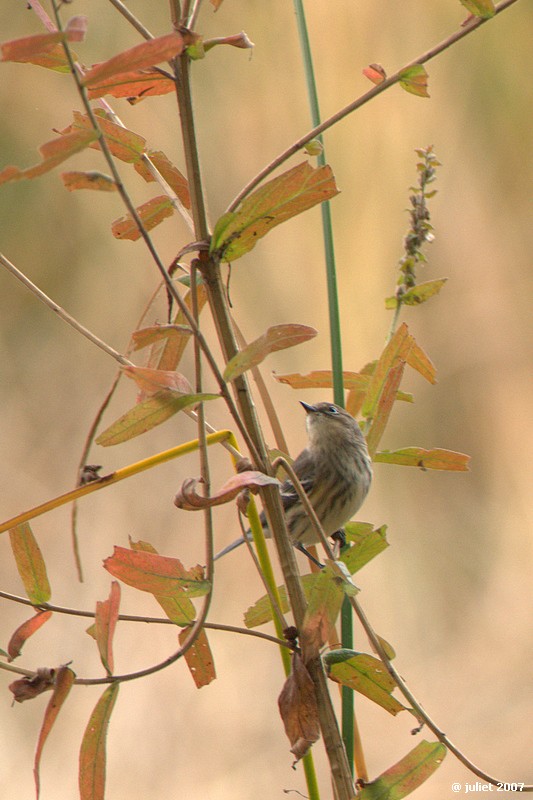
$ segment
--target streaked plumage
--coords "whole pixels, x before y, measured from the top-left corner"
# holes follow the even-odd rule
[[[356,421],[343,409],[335,404],[324,402],[313,405],[301,402],[307,413],[306,422],[308,437],[308,445],[295,460],[293,467],[312,504],[326,535],[330,535],[340,529],[358,510],[366,497],[372,480],[371,462],[365,440]],[[300,501],[298,494],[290,480],[286,480],[281,486],[280,491],[290,537],[296,546],[315,544],[320,540]],[[216,560],[244,542],[242,536],[217,554]],[[270,536],[263,512],[261,518],[266,536]]]

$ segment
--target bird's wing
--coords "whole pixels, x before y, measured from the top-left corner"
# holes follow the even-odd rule
[[[308,450],[304,449],[294,462],[292,466],[306,493],[309,495],[314,484],[315,474],[315,469],[314,462]],[[287,479],[281,486],[280,491],[284,511],[290,509],[293,505],[299,501],[299,496],[291,480]]]

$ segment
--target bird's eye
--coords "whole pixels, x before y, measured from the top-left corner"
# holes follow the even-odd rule
[[[332,414],[338,414],[339,412],[339,411],[336,406],[332,405],[330,405],[328,411]]]

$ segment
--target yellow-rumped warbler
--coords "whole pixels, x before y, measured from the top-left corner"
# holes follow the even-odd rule
[[[308,496],[326,535],[331,535],[340,529],[360,508],[369,490],[372,478],[371,461],[365,441],[358,424],[350,414],[335,404],[324,402],[313,405],[301,402],[307,413],[306,422],[308,445],[294,461],[293,468]],[[290,538],[295,547],[307,553],[303,546],[318,543],[319,537],[309,518],[291,481],[287,479],[280,488],[281,497]],[[217,559],[244,543],[244,537],[240,537],[217,554]],[[265,535],[270,536],[264,511],[261,518]]]

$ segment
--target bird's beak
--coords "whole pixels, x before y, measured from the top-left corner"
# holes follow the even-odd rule
[[[304,408],[308,414],[316,412],[316,407],[303,401],[299,401]]]

